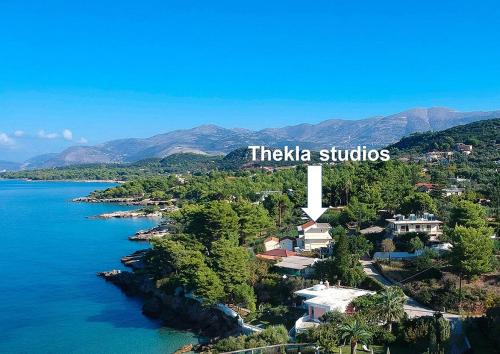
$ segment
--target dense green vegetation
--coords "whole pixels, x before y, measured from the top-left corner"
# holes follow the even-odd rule
[[[415,133],[388,147],[392,154],[420,154],[432,151],[450,151],[455,150],[456,144],[461,143],[473,145],[473,161],[497,161],[500,157],[500,152],[498,148],[492,148],[500,143],[500,119],[494,119],[474,122],[466,125],[458,126],[442,131],[434,132]]]
[[[248,323],[292,326],[297,316],[297,299],[295,291],[322,281],[377,291],[376,295],[358,298],[354,303],[354,315],[327,313],[318,327],[306,334],[302,340],[317,343],[326,352],[333,352],[345,343],[354,351],[359,344],[397,345],[410,346],[419,354],[428,349],[433,353],[442,353],[450,335],[448,322],[439,315],[410,320],[406,318],[402,306],[404,299],[402,291],[437,311],[450,311],[483,314],[500,304],[497,288],[500,241],[490,238],[499,226],[500,179],[497,168],[500,119],[495,119],[453,128],[442,132],[413,135],[390,147],[396,157],[409,157],[409,161],[396,159],[386,162],[346,163],[323,166],[323,205],[332,207],[318,220],[332,224],[333,251],[320,254],[316,251],[301,255],[324,258],[315,264],[309,278],[286,276],[270,262],[257,259],[255,254],[263,251],[263,240],[269,236],[296,236],[296,226],[304,222],[302,208],[306,205],[307,168],[304,164],[270,171],[257,168],[248,162],[248,152],[244,149],[237,150],[223,158],[186,154],[173,155],[161,160],[149,160],[126,166],[87,166],[4,174],[8,178],[20,177],[53,179],[70,178],[89,179],[97,178],[128,180],[118,186],[90,194],[97,200],[117,198],[149,199],[171,203],[177,207],[176,211],[163,212],[171,233],[168,237],[154,239],[145,261],[145,271],[151,276],[159,290],[171,294],[182,292],[196,297],[207,306],[222,302],[236,307]],[[444,222],[444,232],[439,241],[452,243],[451,252],[439,253],[428,248],[431,240],[427,234],[412,232],[390,239],[383,233],[364,236],[358,231],[367,226],[386,226],[385,219],[396,213],[409,214],[433,213]],[[387,288],[364,273],[358,260],[377,251],[423,252],[409,261],[380,261],[377,266],[387,275],[400,283],[398,288]],[[272,327],[260,334],[220,340],[214,350],[223,351],[287,342],[286,328]],[[435,149],[453,149],[458,142],[473,144],[474,150],[470,156],[458,154],[451,160],[426,162],[422,154]],[[457,183],[466,190],[461,196],[445,197],[439,189]],[[433,191],[423,191],[416,185],[420,182],[433,183]],[[485,330],[480,322],[474,327]]]
[[[6,172],[0,173],[0,178],[19,179],[46,180],[108,180],[127,181],[143,177],[169,174],[174,173],[204,173],[214,169],[224,167],[224,163],[230,163],[232,159],[221,156],[213,156],[190,153],[180,153],[171,155],[162,159],[150,159],[144,160],[131,164],[102,164],[76,165],[46,169],[27,170],[14,172]]]

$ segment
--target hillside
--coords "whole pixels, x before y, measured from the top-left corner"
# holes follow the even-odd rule
[[[191,153],[215,155],[224,155],[236,149],[250,145],[264,145],[274,147],[299,144],[304,148],[318,149],[334,145],[345,148],[361,145],[378,148],[394,143],[404,136],[417,132],[442,130],[458,125],[500,116],[500,111],[486,112],[460,112],[445,108],[418,108],[383,117],[376,117],[358,120],[330,119],[317,124],[303,124],[279,128],[271,128],[255,131],[239,128],[229,129],[212,125],[204,125],[190,129],[178,130],[143,139],[123,139],[110,141],[96,146],[78,146],[69,148],[58,154],[30,159],[27,163],[28,168],[48,168],[80,164],[105,163],[130,163],[151,158],[162,158],[178,153]]]
[[[398,142],[387,147],[393,155],[417,154],[421,154],[433,151],[447,151],[455,149],[456,144],[461,143],[473,145],[473,152],[470,157],[471,160],[484,161],[495,161],[500,159],[500,118],[496,118],[458,126],[438,132],[433,132],[415,133],[403,138]]]

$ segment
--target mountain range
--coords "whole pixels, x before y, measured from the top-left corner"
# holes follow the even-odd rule
[[[236,149],[250,145],[264,145],[270,147],[289,145],[312,149],[327,148],[334,145],[341,148],[350,148],[361,144],[371,148],[380,148],[396,142],[402,138],[416,132],[437,131],[476,121],[500,117],[500,111],[491,111],[461,112],[446,108],[433,107],[435,108],[417,108],[386,116],[379,116],[357,120],[331,119],[315,124],[302,124],[278,128],[269,128],[257,131],[239,128],[228,129],[214,125],[203,125],[191,129],[177,130],[147,138],[131,138],[115,140],[92,146],[76,146],[68,148],[60,153],[41,155],[28,160],[23,164],[23,168],[47,168],[80,164],[107,163],[128,163],[150,158],[162,158],[176,153],[187,152],[214,155],[226,154]]]

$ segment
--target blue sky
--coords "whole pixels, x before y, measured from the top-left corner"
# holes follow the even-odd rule
[[[255,129],[308,122],[313,123],[333,117],[351,119],[394,113],[411,107],[446,106],[461,110],[491,110],[500,108],[500,7],[493,1],[161,1],[70,2],[66,1],[4,1],[0,1],[0,159],[21,160],[33,155],[53,151],[78,143],[93,144],[120,137],[144,137],[175,129],[211,123],[229,127],[243,127]]]

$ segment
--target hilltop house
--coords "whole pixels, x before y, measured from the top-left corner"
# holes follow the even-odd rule
[[[267,238],[263,241],[263,243],[265,251],[268,251],[276,249],[280,247],[280,242],[279,238],[275,237],[276,236],[272,236]]]
[[[326,313],[330,311],[339,311],[343,313],[353,313],[354,309],[351,304],[354,299],[360,296],[367,295],[373,295],[375,292],[354,288],[335,286],[330,286],[328,282],[324,282],[308,288],[296,291],[295,294],[305,299],[302,306],[307,310],[307,314],[297,320],[295,324],[296,333],[303,333],[308,329],[319,325],[319,318]]]
[[[412,214],[408,217],[399,214],[390,219],[385,219],[389,224],[388,229],[393,236],[395,236],[410,232],[420,232],[428,234],[431,240],[436,240],[438,236],[442,235],[443,231],[443,222],[436,219],[434,214],[424,213],[423,217]]]
[[[458,143],[456,146],[457,151],[458,151],[466,155],[470,155],[472,152],[473,146],[471,145],[466,144],[462,143]]]
[[[331,226],[327,223],[317,223],[313,221],[310,221],[306,223],[297,227],[299,233],[299,237],[297,241],[297,247],[304,250],[309,251],[319,249],[324,247],[328,247],[332,243],[332,238],[329,232]]]
[[[430,193],[432,191],[437,189],[437,185],[433,184],[434,183],[419,182],[415,184],[416,189],[420,192]]]
[[[451,151],[433,151],[426,153],[426,161],[428,162],[441,161],[446,159],[450,159],[453,155],[453,152]]]
[[[448,188],[443,188],[442,191],[444,197],[455,196],[459,196],[463,194],[465,190],[464,188],[460,188],[455,185],[453,185]]]

